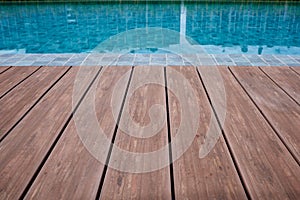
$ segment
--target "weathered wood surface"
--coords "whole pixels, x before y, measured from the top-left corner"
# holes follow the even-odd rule
[[[77,132],[79,127],[77,128],[73,118],[68,125],[61,138],[39,174],[39,175],[27,194],[26,199],[95,199],[98,189],[100,180],[103,170],[104,165],[92,156],[83,144]],[[91,106],[88,102],[94,98],[92,91],[96,88],[96,98],[95,102],[96,108],[96,113],[100,126],[107,135],[107,137],[111,138],[115,125],[110,107],[111,97],[115,84],[119,79],[126,72],[130,70],[130,68],[113,68],[102,69],[101,73],[98,77],[95,83],[89,91],[76,112],[83,112]],[[85,127],[86,134],[90,134],[93,131],[93,127]],[[108,153],[108,149],[102,149],[97,153],[106,155]],[[126,84],[118,90],[122,92],[124,96]],[[98,88],[96,84],[99,80]],[[119,103],[121,106],[121,98]]]
[[[300,68],[267,68],[247,67],[233,68],[222,67],[214,68],[210,66],[198,68],[201,80],[194,67],[134,67],[113,67],[103,68],[99,74],[100,67],[69,68],[65,67],[42,67],[20,83],[23,73],[12,67],[0,75],[0,79],[12,70],[17,70],[9,76],[7,84],[0,82],[4,88],[14,88],[0,99],[0,161],[0,199],[17,199],[21,197],[28,199],[127,199],[168,199],[201,198],[244,199],[248,197],[255,199],[296,199],[300,194],[300,167],[296,161],[299,150],[299,138],[297,132],[299,128],[299,106],[286,93],[296,99],[299,89],[297,79],[300,75],[291,70],[300,71]],[[186,132],[180,143],[172,144],[172,157],[176,157],[182,144],[189,139],[187,134],[191,132],[193,119],[197,117],[188,88],[194,89],[199,108],[198,128],[187,151],[169,167],[169,146],[160,155],[146,161],[143,157],[120,157],[117,153],[117,148],[133,153],[154,152],[166,146],[170,137],[174,143],[176,135],[180,134],[180,125],[186,121]],[[210,109],[210,99],[224,132],[223,135]],[[146,173],[132,173],[156,167],[166,163],[162,169]],[[139,87],[134,92],[134,88],[147,79],[157,83]],[[170,90],[165,90],[165,81],[179,93],[179,97]],[[174,78],[177,71],[184,78]],[[109,160],[109,167],[104,167],[105,159]],[[81,102],[74,115],[71,111]],[[210,151],[203,153],[203,147],[207,147]],[[222,108],[226,108],[226,115],[223,117]],[[207,133],[208,126],[213,130],[211,134]],[[93,87],[87,86],[95,79]],[[97,133],[101,127],[104,135]],[[123,168],[130,172],[118,171]],[[114,138],[114,146],[109,145]],[[188,115],[182,115],[187,110]],[[121,122],[116,126],[119,118]],[[189,87],[184,79],[188,80]],[[224,117],[225,124],[221,123]],[[84,96],[83,102],[79,100]],[[222,92],[223,87],[226,97]],[[122,107],[125,95],[125,103]]]
[[[0,186],[1,190],[0,195],[1,199],[17,199],[19,198],[41,163],[60,132],[63,126],[66,122],[72,111],[72,99],[73,85],[77,72],[77,68],[73,68],[60,80],[33,109],[12,131],[3,141],[0,148],[0,173],[1,173]]]
[[[293,71],[292,69],[285,67],[261,67],[263,68],[259,68],[263,71],[280,87],[295,101],[300,105],[300,76]]]
[[[0,66],[0,74],[4,73],[6,71],[10,68],[12,67],[6,67]]]
[[[12,68],[7,71],[7,72],[2,74],[0,77],[0,98],[1,100],[2,96],[14,87],[19,83],[29,76],[37,70],[40,69],[37,67],[12,67]]]
[[[253,199],[297,199],[300,192],[300,169],[297,163],[269,125],[227,68],[220,68],[223,78],[227,95],[227,112],[224,127],[224,131],[233,152],[234,157],[240,170],[250,194]],[[246,71],[248,68],[240,68],[242,69]]]
[[[291,67],[291,69],[297,73],[299,76],[300,74],[300,67]]]
[[[188,97],[184,93],[191,88],[197,100],[200,114],[199,118],[197,122],[198,128],[196,135],[189,149],[177,160],[173,163],[174,169],[174,181],[176,196],[177,199],[247,199],[246,195],[233,163],[220,129],[218,125],[213,122],[216,119],[211,119],[213,113],[201,82],[194,67],[167,67],[167,78],[168,86],[173,85],[176,93],[186,97],[183,100],[188,102],[180,102],[174,93],[168,90],[171,128],[172,137],[174,138],[176,134],[187,134],[187,132],[177,132],[182,124],[182,120],[186,120],[190,123],[195,118],[195,110],[187,110],[188,115],[186,119],[182,119],[182,109],[188,109],[189,106],[181,107],[183,106],[192,103]],[[207,138],[207,133],[211,125],[213,131],[220,135],[220,137],[212,150],[204,158],[200,158],[199,155],[200,148]],[[190,84],[183,84],[183,80],[178,80],[174,74],[179,72]],[[176,146],[172,146],[173,151],[178,151],[182,143]],[[193,130],[189,129],[189,134]],[[188,126],[190,129],[191,125]]]
[[[262,72],[258,68],[248,67],[231,67],[231,69],[239,81],[249,94],[253,100],[260,109],[264,114],[268,120],[272,125],[289,149],[299,164],[300,162],[300,136],[299,132],[300,122],[300,106],[295,102],[281,89],[273,82]]]
[[[162,110],[161,115],[162,119],[166,119],[165,105],[166,105],[164,82],[164,74],[163,67],[135,67],[125,103],[125,104],[110,161],[110,165],[119,167],[118,169],[108,168],[101,194],[100,199],[171,199],[170,173],[168,163],[169,163],[168,148],[157,154],[158,150],[167,147],[168,139],[167,124],[166,120],[160,120],[158,110],[151,112],[150,108],[156,104],[161,106]],[[141,158],[143,157],[122,157],[117,152],[117,147],[129,152],[141,153],[156,152],[156,156]],[[151,83],[138,87],[144,80],[147,80]],[[158,168],[164,163],[168,164],[164,168]],[[128,173],[118,170],[119,169],[125,170],[130,169]],[[153,166],[154,172],[148,169],[149,166]],[[149,170],[152,172],[145,173]],[[132,121],[137,124],[135,126]]]
[[[68,68],[64,67],[44,67],[39,70],[35,74],[31,76],[31,78],[26,80],[19,85],[15,88],[13,93],[10,93],[4,96],[0,101],[0,138],[2,138],[20,119],[35,103],[61,76],[65,73]]]

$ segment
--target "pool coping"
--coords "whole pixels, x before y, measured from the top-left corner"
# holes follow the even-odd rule
[[[61,54],[0,54],[0,66],[132,66],[147,65],[154,66],[188,66],[195,65],[199,66],[204,65],[208,66],[213,65],[240,66],[300,66],[300,55],[284,55],[266,54],[262,55],[246,54],[173,54],[169,53],[165,54],[122,54],[100,53],[81,53],[77,54],[67,53]]]

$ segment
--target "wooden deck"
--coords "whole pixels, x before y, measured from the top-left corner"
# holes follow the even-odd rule
[[[0,199],[188,199],[300,199],[300,67],[217,67],[221,79],[210,71],[211,67],[87,67],[82,76],[78,77],[79,67],[0,67]],[[141,173],[125,172],[106,165],[96,159],[84,145],[79,135],[74,116],[79,112],[85,111],[83,105],[92,95],[95,91],[94,107],[95,116],[107,139],[114,143],[100,152],[106,163],[119,162],[120,168],[124,167],[116,154],[117,148],[130,152],[146,153],[158,150],[167,145],[179,132],[184,112],[190,122],[194,116],[199,116],[195,135],[188,149],[171,164],[150,172]],[[159,103],[167,120],[163,122],[155,135],[147,138],[140,138],[128,135],[119,125],[128,123],[126,116],[127,103],[133,121],[142,127],[147,126],[156,116],[151,116],[151,107]],[[211,121],[215,123],[213,130],[218,136],[212,149],[205,157],[199,158],[199,152],[202,144],[206,142]],[[176,149],[181,148],[181,143],[169,146],[161,155],[169,161],[177,155]],[[226,117],[223,125],[221,121],[222,112],[215,107],[218,103],[226,107]],[[164,162],[160,157],[154,157],[151,163],[144,162],[145,168]],[[153,76],[158,83],[145,85],[135,90],[141,81],[147,79],[152,80]],[[225,87],[226,99],[216,93],[215,87]],[[193,109],[185,110],[185,105],[194,104],[198,106],[199,115],[195,114]],[[189,95],[184,92],[193,89],[197,102],[191,102]],[[174,79],[176,73],[181,74],[189,83]],[[117,123],[114,119],[112,104],[118,110]],[[135,126],[129,126],[128,131],[139,132]],[[136,163],[132,161],[131,170],[138,171]],[[88,135],[93,130],[87,125],[84,129]],[[74,80],[80,80],[79,88],[74,85]],[[175,92],[167,89],[171,84],[175,87]],[[111,102],[115,91],[118,98]],[[125,84],[117,85],[121,77]],[[153,132],[156,126],[151,126],[149,130]],[[77,97],[73,99],[75,88]],[[187,130],[192,130],[187,122]]]

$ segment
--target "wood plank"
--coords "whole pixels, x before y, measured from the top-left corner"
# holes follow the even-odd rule
[[[10,93],[4,96],[0,101],[0,138],[2,138],[15,124],[42,95],[54,84],[56,80],[64,74],[68,68],[64,67],[43,67],[34,74],[28,79],[27,79],[15,88],[13,93]]]
[[[259,68],[263,71],[274,81],[289,95],[299,104],[300,104],[300,79],[299,75],[298,75],[288,67],[261,67],[263,68]]]
[[[25,198],[30,199],[95,199],[99,184],[100,178],[104,168],[103,164],[93,157],[83,144],[77,132],[81,127],[76,126],[73,118],[68,125],[61,138],[58,142]],[[96,90],[95,101],[96,109],[96,114],[100,126],[110,139],[116,125],[115,124],[110,106],[112,93],[116,83],[120,78],[124,74],[132,68],[129,67],[109,67],[102,70],[95,83],[99,82],[99,84],[94,84],[87,94],[77,111],[79,114],[87,112],[92,108],[89,103],[94,97],[92,91]],[[87,137],[94,136],[90,134],[94,131],[94,127],[89,124],[91,120],[87,121],[82,119],[83,124],[87,126],[82,128],[84,132],[88,133]],[[126,85],[121,86],[123,87],[118,88],[120,93],[124,96]],[[105,149],[104,152],[97,152],[101,155],[107,155],[108,149]],[[119,100],[119,107],[120,109],[122,99]],[[93,145],[99,145],[96,141]],[[126,76],[127,80],[130,78]]]
[[[2,75],[0,77],[0,100],[5,93],[6,93],[12,88],[27,77],[31,74],[38,70],[38,67],[12,67],[12,68]]]
[[[195,104],[201,113],[197,122],[198,128],[196,134],[196,136],[188,150],[177,160],[173,163],[174,171],[174,181],[176,196],[177,199],[247,199],[246,195],[231,158],[220,129],[218,125],[215,117],[211,118],[212,112],[211,114],[210,105],[201,82],[194,67],[173,67],[171,68],[167,68],[167,74],[168,86],[175,88],[177,93],[184,97],[188,95],[184,93],[190,89],[195,95],[198,105]],[[188,114],[184,119],[182,119],[182,109],[188,109],[190,106],[183,106],[186,104],[191,104],[192,102],[179,102],[175,95],[169,89],[168,93],[169,97],[169,102],[171,129],[172,137],[181,133],[176,132],[179,130],[182,120],[186,120],[190,123],[195,117],[195,109],[187,110]],[[214,129],[213,131],[219,133],[220,137],[216,144],[209,154],[203,158],[199,158],[200,147],[204,142],[210,125]],[[179,73],[188,81],[190,85],[184,84],[183,80],[176,78],[176,73]],[[174,156],[174,151],[179,149],[181,146],[176,146],[172,146]],[[183,133],[187,134],[187,130]],[[190,99],[184,98],[187,101]]]
[[[0,74],[4,73],[6,71],[10,68],[12,67],[6,66],[8,67],[0,66]]]
[[[16,127],[3,141],[0,148],[0,172],[1,176],[0,183],[0,195],[1,199],[19,199],[22,193],[45,157],[51,146],[55,141],[64,125],[67,121],[72,111],[72,95],[74,82],[79,68],[74,67],[60,80],[33,109]],[[86,74],[86,77],[81,82],[83,86],[80,92],[82,94],[92,80],[93,77],[99,69],[96,69]]]
[[[169,168],[168,146],[166,146],[168,142],[167,128],[166,121],[156,121],[162,117],[166,117],[164,82],[164,74],[163,67],[135,67],[131,83],[128,92],[124,108],[117,133],[115,143],[110,160],[110,168],[108,168],[101,194],[100,199],[171,199],[170,173]],[[153,113],[151,120],[149,116],[150,108],[156,104],[162,105],[162,110],[161,115]],[[163,147],[167,147],[166,151],[162,151],[158,156],[154,156],[150,159],[142,156],[146,153],[156,151]],[[129,152],[131,156],[127,156],[118,153],[118,149]],[[156,84],[139,85],[144,81],[156,82]],[[159,169],[159,165],[166,162],[166,167]],[[134,153],[141,153],[135,156]],[[158,169],[154,171],[151,169]]]
[[[300,67],[291,67],[291,69],[297,73],[299,76],[300,74]]]
[[[258,106],[275,129],[289,149],[299,164],[300,162],[300,136],[299,132],[300,122],[300,108],[298,104],[290,99],[281,89],[264,74],[257,68],[253,67],[232,67],[231,69],[240,82],[247,91],[251,97]]]
[[[226,90],[227,101],[227,109],[226,118],[224,126],[224,131],[227,139],[242,175],[252,199],[297,199],[300,193],[300,171],[299,166],[268,124],[255,106],[226,67],[218,67],[221,72]],[[208,84],[206,87],[210,87]]]

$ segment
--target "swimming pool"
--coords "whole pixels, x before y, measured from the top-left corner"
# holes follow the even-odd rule
[[[194,53],[203,52],[209,54],[229,54],[262,55],[270,54],[277,55],[300,55],[300,3],[215,3],[167,2],[159,3],[155,2],[127,3],[86,3],[71,3],[0,3],[0,53],[25,53],[29,54],[50,53],[119,53],[125,50],[131,53],[168,53],[169,49],[184,42],[194,47]],[[145,35],[150,28],[161,28],[167,31],[159,31]],[[143,30],[142,34],[137,35],[136,30]],[[182,42],[182,37],[187,39]],[[110,41],[109,45],[103,45]],[[141,45],[144,40],[145,45]]]

